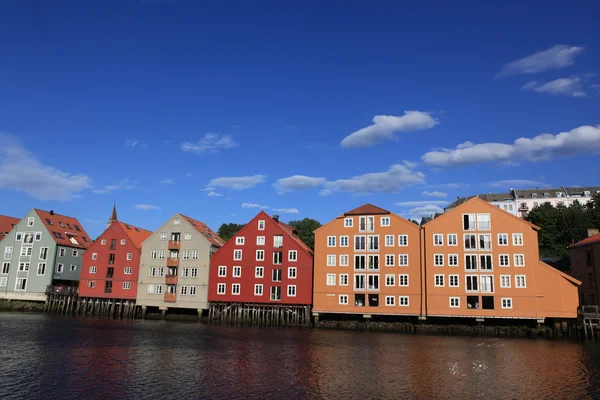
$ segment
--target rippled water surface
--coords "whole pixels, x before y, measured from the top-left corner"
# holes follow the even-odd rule
[[[219,399],[259,398],[270,399],[468,399],[472,398],[535,399],[571,399],[600,398],[600,345],[538,340],[473,338],[345,331],[250,328],[235,328],[192,323],[153,321],[117,321],[53,317],[42,315],[0,314],[0,399],[198,399],[202,398]]]

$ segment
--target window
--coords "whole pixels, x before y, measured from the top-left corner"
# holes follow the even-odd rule
[[[272,272],[272,281],[275,282],[281,282],[282,280],[282,270],[280,269],[273,269]]]
[[[408,254],[399,254],[398,257],[399,262],[399,266],[408,266]]]
[[[126,289],[127,290],[131,288],[131,282],[123,282],[123,289]]]
[[[10,262],[4,262],[2,266],[1,274],[8,275],[10,271]]]
[[[191,240],[192,238],[192,234],[190,232],[186,232],[185,234],[184,232],[184,240]]]
[[[393,274],[386,274],[385,277],[385,286],[395,286],[395,275]]]
[[[258,230],[264,230],[265,228],[265,221],[263,220],[259,220],[258,223]]]
[[[466,278],[466,291],[471,292],[477,292],[478,290],[478,276],[476,275],[466,275],[465,280]]]
[[[242,250],[234,250],[234,255],[233,259],[237,261],[240,260],[242,260]]]
[[[385,302],[386,306],[395,306],[395,297],[393,296],[386,296],[385,298]]]
[[[21,256],[31,256],[32,254],[33,248],[31,247],[22,247],[21,250]]]
[[[335,247],[336,245],[336,236],[328,236],[327,238],[328,242],[327,243],[327,247]]]
[[[128,260],[132,260],[132,253],[127,253],[126,259]],[[184,258],[185,260],[185,257]]]
[[[106,240],[104,239],[101,240],[101,245],[106,245]]]
[[[354,277],[354,289],[357,290],[366,290],[366,275],[364,274],[355,274]]]
[[[233,272],[232,276],[235,277],[241,277],[242,270],[241,266],[234,266],[233,268]]]
[[[244,245],[245,239],[244,237],[236,237],[236,245]]]
[[[329,286],[335,286],[336,284],[336,274],[327,274],[326,277],[326,285]]]
[[[70,267],[70,271],[72,272],[76,271],[77,267],[76,265],[71,264]]]
[[[434,254],[434,266],[444,266],[444,255],[442,254]]]
[[[450,246],[457,246],[457,234],[448,234],[447,237],[447,245]]]
[[[174,219],[173,222],[174,225],[180,225],[180,219]]]
[[[378,270],[379,268],[379,255],[369,255],[368,258],[368,269],[371,270]]]
[[[189,260],[190,258],[190,251],[188,250],[184,250],[183,253],[183,260]]]
[[[450,307],[453,308],[459,308],[460,306],[460,298],[458,297],[450,297]]]
[[[448,265],[451,266],[458,266],[458,255],[456,254],[449,254],[448,257]]]
[[[503,233],[499,233],[501,234],[498,234],[498,245],[501,246],[507,246],[508,244],[508,234]]]
[[[398,246],[408,246],[408,235],[398,235]]]
[[[115,250],[116,248],[116,239],[111,239],[110,250]]]
[[[366,237],[364,236],[356,236],[354,237],[355,241],[355,250],[358,251],[365,251],[366,249]]]
[[[515,246],[522,246],[523,244],[523,235],[519,233],[520,234],[512,234],[513,244]]]
[[[45,275],[46,269],[46,263],[38,263],[37,274],[38,275]]]
[[[259,261],[263,261],[265,256],[265,251],[263,250],[257,250],[256,253],[256,260]]]
[[[64,264],[58,264],[57,267],[57,271],[58,273],[62,273],[64,270]],[[20,268],[19,268],[20,270],[22,269]]]
[[[274,235],[273,242],[274,243],[273,246],[275,248],[282,248],[283,246],[283,235]]]
[[[385,245],[386,247],[390,247],[394,246],[394,235],[385,235]]]
[[[42,236],[42,232],[36,232],[35,235],[35,241],[40,241]]]
[[[254,287],[254,295],[257,296],[262,296],[263,294],[263,285],[261,284],[255,284]]]
[[[349,264],[349,257],[346,253],[346,255],[340,255],[339,258],[339,265],[342,266],[348,266]]]
[[[189,276],[189,268],[184,268],[183,267],[181,276],[184,278],[190,277]]]
[[[5,287],[7,286],[8,278],[6,277],[1,277],[0,280],[0,287]]]
[[[381,217],[380,222],[380,226],[385,227],[389,227],[390,225],[390,217]]]
[[[474,230],[476,229],[475,222],[475,214],[463,214],[463,230]]]
[[[367,231],[369,232],[373,232],[374,230],[375,222],[375,217],[371,216],[368,216],[367,219]]]
[[[196,277],[198,276],[198,268],[191,268],[191,277],[195,278]]]
[[[442,274],[436,274],[435,273],[434,278],[435,287],[443,287],[445,286],[444,279],[444,275]]]
[[[240,295],[240,284],[232,284],[232,295]]]
[[[490,230],[491,228],[490,218],[490,214],[484,213],[478,213],[477,216],[477,224],[478,230]]]
[[[509,255],[507,254],[500,254],[499,257],[499,263],[500,267],[506,267],[510,266],[509,261]]]
[[[16,283],[15,290],[18,291],[25,291],[26,289],[26,287],[27,279],[23,278],[18,278]]]
[[[34,224],[35,218],[33,217],[29,217],[27,223],[27,227],[31,227],[35,225]]]
[[[347,305],[348,303],[348,295],[340,295],[339,298],[339,304],[342,305]]]
[[[368,250],[371,251],[378,251],[379,249],[379,236],[375,235],[369,235],[368,238],[368,243],[369,245]]]
[[[114,264],[115,258],[115,254],[109,254],[108,264]]]
[[[409,285],[409,275],[407,274],[400,274],[399,277],[399,286],[404,287],[408,287]]]
[[[395,266],[395,259],[394,255],[385,255],[385,265],[388,266]]]
[[[339,285],[342,286],[348,286],[348,282],[349,278],[348,274],[340,274],[339,277]]]
[[[224,295],[226,292],[226,284],[224,283],[218,283],[217,288],[217,294],[222,295]]]
[[[476,244],[477,246],[476,239],[476,235],[472,234],[465,234],[463,235],[464,239],[464,249],[467,250],[475,250],[477,249]]]
[[[151,250],[151,254],[150,258],[153,259],[157,259],[157,254],[158,254],[157,250]]]
[[[443,244],[443,235],[441,234],[435,234],[433,235],[434,239],[434,246],[442,246]]]
[[[131,275],[132,273],[132,267],[124,267],[124,274],[127,275]]]
[[[364,255],[355,255],[354,269],[357,270],[365,270],[366,268],[366,256]]]
[[[153,294],[154,292],[154,286],[153,284],[149,284],[147,287],[147,294]]]
[[[167,234],[166,232],[162,232],[160,235],[160,240],[166,240],[167,238]]]
[[[409,306],[409,297],[407,296],[399,296],[399,305],[405,307]]]
[[[491,235],[489,234],[479,234],[479,249],[482,250],[490,250],[492,249],[491,242]]]
[[[189,286],[189,291],[191,296],[195,296],[196,294],[197,289],[196,286]]]
[[[359,219],[359,231],[362,232],[366,231],[366,217],[362,216],[360,216]]]
[[[483,271],[491,271],[493,270],[492,257],[491,255],[480,255],[480,270]]]
[[[449,277],[449,287],[459,287],[459,275],[455,274],[450,274]]]
[[[88,281],[88,283],[87,287],[90,288],[95,288],[95,281]]]
[[[349,236],[340,236],[340,247],[349,247]]]
[[[148,274],[149,277],[154,277],[156,274],[156,268],[154,267],[149,267]]]
[[[160,250],[158,254],[158,258],[161,259],[165,259],[165,250]],[[171,252],[170,256],[172,257],[170,258],[178,258],[178,254],[175,250],[175,252]]]
[[[126,239],[121,239],[120,243],[121,245],[125,245],[126,243]]]
[[[523,267],[524,265],[524,255],[522,254],[515,254],[514,257],[514,266],[517,267]]]
[[[155,289],[155,293],[157,294],[161,294],[163,293],[162,289],[162,285],[156,285]]]
[[[276,301],[280,301],[281,299],[281,286],[271,286],[271,300]]]
[[[12,258],[13,248],[14,247],[5,247],[4,257],[5,261],[6,259],[10,260]]]
[[[296,295],[296,285],[288,285],[287,288],[287,295],[290,297],[295,297]]]
[[[368,275],[368,290],[379,290],[379,275]]]
[[[15,241],[19,242],[20,241],[22,240],[22,234],[21,232],[17,232],[15,236]]]
[[[275,251],[274,253],[273,251],[273,264],[277,265],[281,265],[283,262],[283,252],[279,251]]]
[[[265,244],[265,237],[263,236],[257,236],[257,239],[256,244],[262,246],[266,245]]]
[[[192,250],[192,260],[198,260],[199,258],[199,250]]]
[[[475,271],[478,269],[477,260],[477,255],[465,255],[465,270],[470,271]]]
[[[481,275],[480,278],[480,292],[492,293],[494,290],[493,276],[489,275]]]
[[[97,260],[97,253],[92,253],[92,257],[91,255],[92,260]]]
[[[66,253],[66,249],[64,248],[60,248],[59,253],[59,257],[65,257]]]
[[[288,270],[288,278],[291,279],[296,279],[297,277],[297,268],[295,267],[289,267]]]
[[[187,291],[188,287],[186,286],[181,286],[180,289],[180,294],[183,295],[187,295]]]
[[[351,218],[345,218],[344,221],[344,227],[353,227],[353,219]]]
[[[505,309],[512,309],[512,298],[501,298],[502,308]]]
[[[526,288],[526,276],[524,275],[515,275],[515,287],[518,288]]]
[[[263,278],[264,276],[264,267],[257,266],[256,268],[255,266],[255,278]]]
[[[162,267],[158,267],[157,270],[157,276],[159,277],[163,277],[164,275],[164,268]]]
[[[227,267],[225,266],[219,266],[218,269],[218,277],[226,277],[227,273]]]
[[[509,275],[500,275],[500,287],[503,288],[511,288],[511,276]]]
[[[336,256],[334,255],[327,255],[327,266],[336,266]]]

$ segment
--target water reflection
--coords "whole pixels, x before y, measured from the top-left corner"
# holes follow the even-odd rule
[[[106,398],[125,399],[156,398],[164,399],[181,398],[237,399],[246,398],[291,399],[339,399],[369,398],[386,399],[413,398],[417,399],[448,398],[573,399],[598,398],[600,394],[600,345],[535,340],[424,336],[384,333],[317,330],[238,328],[158,321],[119,321],[61,318],[38,315],[0,314],[0,399],[43,398]]]

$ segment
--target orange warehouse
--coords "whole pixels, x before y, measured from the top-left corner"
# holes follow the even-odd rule
[[[388,211],[370,204],[366,204],[343,214],[315,231],[314,276],[313,312],[317,317],[319,313],[331,313],[397,315],[418,316],[422,315],[421,296],[421,276],[420,227]]]
[[[538,227],[475,197],[423,225],[423,238],[424,254],[423,271],[427,316],[487,318],[521,318],[542,320],[546,318],[577,318],[578,297],[577,293],[579,281],[539,261],[538,240]]]

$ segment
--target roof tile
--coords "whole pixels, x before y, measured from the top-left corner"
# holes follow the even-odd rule
[[[117,221],[112,222],[117,223],[121,225],[121,226],[128,236],[134,245],[140,250],[143,242],[150,236],[151,236],[153,232],[140,228],[134,226],[123,222]]]
[[[181,216],[189,223],[200,233],[213,245],[217,247],[221,247],[225,242],[222,238],[217,235],[209,226],[201,222],[190,217],[184,215],[180,213]]]
[[[80,223],[76,218],[71,217],[36,209],[34,210],[40,218],[42,222],[51,234],[51,236],[57,244],[70,247],[82,248],[85,249],[91,245],[92,241]]]
[[[373,205],[369,203],[368,203],[347,212],[343,214],[346,215],[363,215],[384,214],[391,214],[391,212],[389,211]]]

